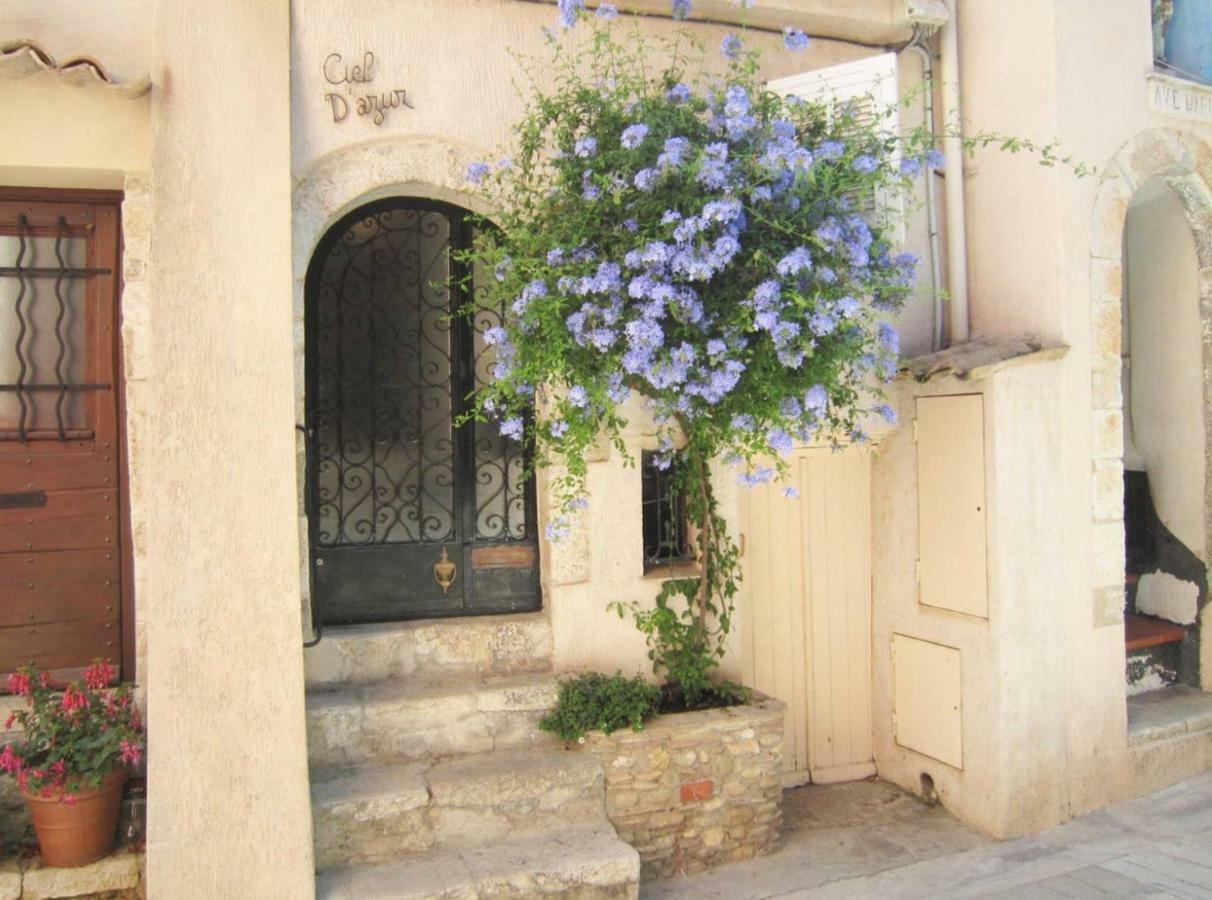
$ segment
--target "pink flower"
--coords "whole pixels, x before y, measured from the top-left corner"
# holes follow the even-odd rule
[[[113,666],[107,661],[99,660],[87,668],[84,674],[84,680],[87,687],[96,690],[107,688],[113,677],[114,671]]]
[[[120,745],[121,751],[120,758],[122,762],[136,767],[140,761],[142,751],[138,744],[127,740],[123,740]]]
[[[77,802],[76,796],[71,794],[65,794],[62,799],[67,802],[68,806],[75,806]]]
[[[66,689],[62,697],[61,703],[64,710],[69,711],[88,708],[89,704],[89,699],[87,695],[70,685]]]
[[[27,672],[19,671],[9,675],[7,681],[7,686],[10,693],[20,696],[29,696],[31,689],[31,681]]]
[[[24,763],[23,759],[14,752],[11,745],[6,745],[0,753],[0,768],[11,774],[19,773],[23,769]]]

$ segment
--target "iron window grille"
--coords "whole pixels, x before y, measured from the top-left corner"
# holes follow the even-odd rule
[[[659,454],[652,451],[643,451],[641,455],[642,521],[644,564],[645,572],[677,564],[694,563],[696,559],[688,523],[685,497],[677,489],[678,476],[676,460],[663,470],[655,464]]]

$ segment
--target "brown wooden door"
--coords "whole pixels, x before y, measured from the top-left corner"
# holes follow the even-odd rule
[[[0,676],[30,662],[66,678],[98,656],[122,663],[123,495],[121,491],[117,296],[119,245],[119,205],[112,195],[0,189]]]

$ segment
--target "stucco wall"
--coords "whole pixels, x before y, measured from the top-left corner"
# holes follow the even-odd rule
[[[965,164],[972,318],[975,334],[1009,339],[1025,334],[1070,347],[1063,360],[997,375],[989,385],[932,383],[916,391],[981,390],[986,396],[989,510],[989,616],[988,623],[920,608],[911,585],[916,526],[904,508],[915,491],[904,430],[886,442],[875,469],[875,691],[877,760],[881,775],[916,789],[921,771],[932,775],[944,803],[990,832],[1006,835],[1045,826],[1158,782],[1128,755],[1124,690],[1122,468],[1123,419],[1119,359],[1123,224],[1132,192],[1151,175],[1187,172],[1190,191],[1207,190],[1200,138],[1212,137],[1212,127],[1152,111],[1145,74],[1151,63],[1148,3],[1028,0],[1013,4],[960,4],[964,118],[967,132],[997,131],[1043,142],[1058,138],[1064,151],[1100,171],[1081,179],[1062,168],[1041,168],[1029,157],[991,149],[973,154]],[[956,770],[898,746],[892,736],[888,634],[903,628],[915,636],[956,647],[962,652],[964,767]],[[1183,391],[1198,391],[1207,377],[1202,364],[1186,371]],[[903,419],[910,414],[901,388],[897,394]]]
[[[439,135],[452,143],[472,146],[486,158],[495,159],[507,146],[511,127],[522,108],[525,74],[511,54],[541,62],[547,55],[543,27],[556,24],[555,5],[511,0],[451,0],[438,4],[417,0],[292,0],[293,92],[293,171],[298,178],[325,155],[350,144],[399,136]],[[775,78],[871,55],[880,50],[820,38],[806,51],[794,54],[781,50],[781,34],[752,32],[750,41],[767,49],[766,73]],[[389,112],[380,126],[353,110],[345,121],[333,122],[332,103],[324,98],[330,92],[352,99],[397,88],[406,90],[411,108],[400,107]],[[721,60],[716,50],[724,34],[733,28],[697,23],[678,24],[662,17],[620,18],[615,26],[626,31],[637,21],[649,38],[665,38],[684,26],[704,41],[712,59]],[[331,53],[341,54],[341,61],[329,61],[329,74],[341,77],[349,66],[361,63],[367,51],[374,53],[373,82],[363,85],[332,85],[325,79],[325,62]],[[589,39],[589,25],[563,32],[557,26],[561,39],[577,44]]]
[[[1056,388],[1064,367],[1055,361],[1024,365],[981,380],[940,379],[924,384],[899,381],[892,394],[903,426],[885,437],[873,465],[873,712],[877,769],[881,776],[916,791],[923,773],[930,776],[942,802],[960,817],[992,833],[1006,835],[1041,827],[1066,817],[1066,717],[1055,712],[1067,706],[1064,673],[1069,655],[1062,636],[1039,624],[1055,620],[1060,595],[1056,586],[1066,567],[1063,550],[1045,524],[1052,498],[1061,493],[1060,471],[1049,463],[1057,455],[1063,406]],[[919,605],[915,568],[918,556],[917,463],[913,427],[916,397],[974,393],[983,395],[987,538],[988,617],[982,618]],[[960,650],[962,697],[962,768],[944,764],[898,744],[895,737],[891,635],[900,634]]]
[[[0,79],[0,118],[7,123],[4,140],[0,142],[0,184],[55,187],[122,188],[125,171],[145,171],[148,167],[150,147],[150,102],[148,96],[133,97],[102,85],[75,86],[48,70],[20,79]]]
[[[156,486],[147,511],[148,557],[142,612],[147,635],[148,755],[147,883],[149,895],[179,898],[229,896],[300,898],[313,894],[311,823],[306,750],[294,480],[292,476],[294,383],[291,355],[289,125],[289,8],[286,0],[218,0],[205,4],[161,4],[156,7],[153,76],[152,241],[149,363],[157,416],[155,442],[142,448]]]
[[[1190,376],[1202,370],[1203,345],[1199,298],[1199,268],[1191,227],[1179,197],[1159,178],[1139,187],[1128,212],[1125,245],[1126,303],[1130,330],[1124,336],[1125,358],[1130,360],[1125,415],[1130,405],[1133,441],[1141,456],[1142,467],[1148,474],[1151,495],[1161,521],[1195,554],[1206,561],[1204,517],[1205,477],[1204,397],[1202,379]]]

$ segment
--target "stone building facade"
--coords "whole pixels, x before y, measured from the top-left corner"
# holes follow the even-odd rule
[[[282,0],[209,2],[10,0],[0,12],[0,202],[110,204],[121,217],[117,400],[122,444],[121,616],[123,674],[138,685],[149,723],[146,887],[152,896],[309,896],[318,884],[331,897],[363,888],[342,850],[423,818],[436,867],[515,892],[534,890],[532,843],[509,844],[520,810],[575,808],[583,841],[560,850],[556,886],[598,878],[603,897],[631,892],[639,862],[620,845],[619,790],[607,777],[530,753],[555,753],[528,728],[552,700],[552,674],[583,669],[647,671],[643,639],[604,605],[652,598],[657,582],[642,562],[643,475],[606,449],[590,465],[591,508],[560,545],[535,537],[521,555],[479,555],[486,572],[522,558],[535,579],[538,610],[340,626],[316,616],[312,586],[338,563],[316,547],[309,437],[310,274],[362,210],[406,200],[447,215],[493,210],[462,177],[467,162],[498,154],[521,107],[513,55],[539,55],[554,4],[513,0]],[[797,450],[798,506],[719,480],[723,511],[745,542],[745,582],[725,673],[786,703],[785,781],[878,776],[939,799],[957,816],[999,837],[1032,831],[1183,778],[1212,764],[1205,691],[1212,683],[1212,639],[1203,616],[1212,518],[1206,462],[1212,377],[1206,338],[1212,313],[1212,88],[1166,64],[1165,40],[1191,13],[1163,22],[1159,58],[1149,4],[1130,0],[768,0],[747,11],[726,0],[700,0],[686,25],[673,23],[662,1],[618,3],[651,36],[686,26],[711,47],[738,26],[752,27],[771,84],[879,87],[873,72],[893,72],[906,128],[932,119],[949,152],[945,174],[906,205],[905,245],[923,258],[923,285],[899,321],[906,373],[889,391],[901,421],[862,451]],[[958,153],[956,129],[1056,141],[1093,175],[990,148]],[[635,455],[655,444],[640,410],[630,409],[626,445]],[[815,39],[803,55],[779,52],[783,25],[800,26]],[[1161,691],[1127,685],[1125,664],[1140,661]],[[531,496],[534,536],[548,513],[543,475]],[[675,832],[636,837],[650,873],[662,868],[650,851]],[[396,767],[388,786],[341,766]],[[0,462],[0,494],[27,491]],[[16,218],[0,225],[0,249],[20,238]],[[507,753],[509,762],[479,770],[473,755]],[[465,834],[507,849],[480,855]],[[14,622],[0,618],[0,640],[17,641]],[[456,579],[474,570],[470,543]],[[774,821],[763,807],[745,827]]]

